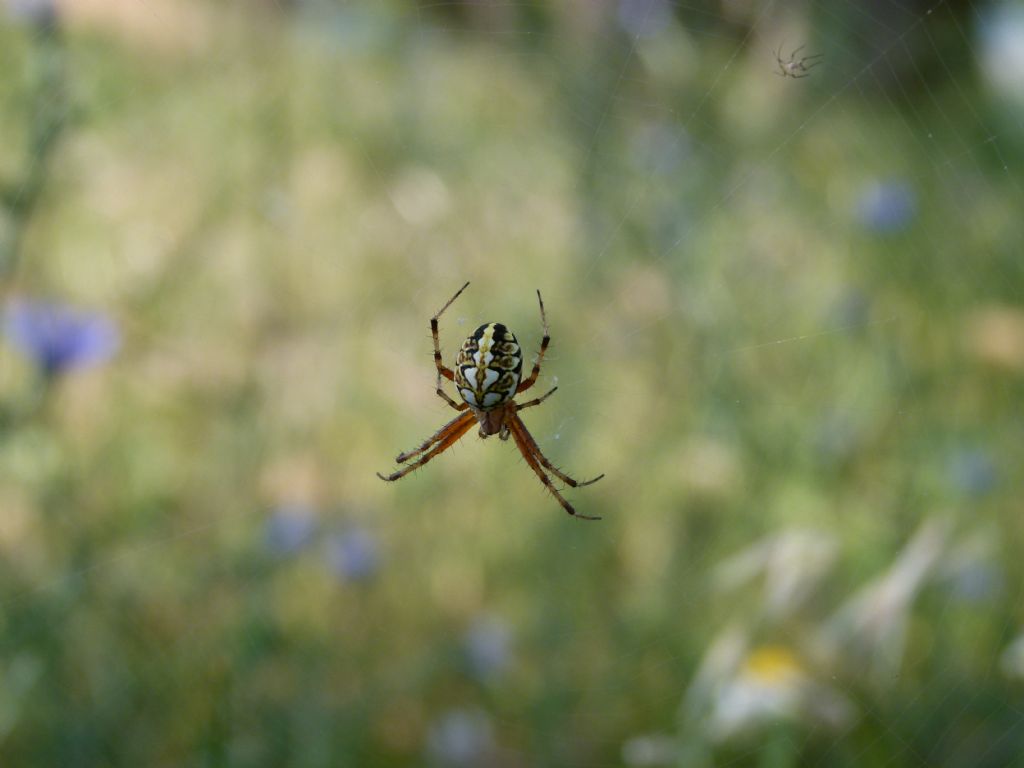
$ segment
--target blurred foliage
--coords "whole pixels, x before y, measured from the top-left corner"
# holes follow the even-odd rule
[[[0,347],[0,741],[2,765],[464,765],[1007,766],[1024,750],[1020,490],[1014,475],[1024,434],[1024,289],[1020,114],[992,80],[985,3],[777,5],[736,2],[261,2],[8,0],[0,25],[0,231],[5,341]],[[388,486],[373,475],[450,418],[435,392],[428,319],[464,280],[473,283],[440,324],[447,356],[479,322],[505,321],[528,350],[540,342],[533,290],[542,289],[554,338],[538,387],[560,392],[525,418],[544,451],[570,474],[606,478],[568,497],[599,524],[568,519],[508,443],[470,438],[413,476]],[[826,62],[804,81],[776,77],[773,50],[805,44]]]

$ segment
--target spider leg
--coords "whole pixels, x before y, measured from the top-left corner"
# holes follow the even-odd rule
[[[781,46],[779,50],[776,54],[777,63],[780,71],[776,73],[786,78],[789,74],[787,69],[786,64],[781,58]]]
[[[515,418],[522,433],[523,438],[527,443],[536,459],[548,470],[568,485],[575,488],[587,486],[596,482],[604,477],[603,473],[595,478],[585,481],[578,481],[565,474],[551,463],[543,454],[541,450],[523,422],[516,416]]]
[[[812,57],[807,57],[801,61],[801,67],[803,70],[807,70],[823,62],[819,59],[808,64],[804,64]]]
[[[551,494],[558,500],[561,505],[570,515],[581,519],[594,520],[600,519],[600,517],[578,514],[573,507],[557,490],[541,466],[531,449],[532,437],[528,443],[524,435],[526,431],[525,426],[517,416],[512,414],[509,418],[510,431],[522,456]]]
[[[438,321],[443,312],[453,303],[469,284],[467,281],[430,320],[431,330],[434,348],[434,360],[439,375],[450,380],[454,380],[454,372],[450,369],[443,365],[439,342]]]
[[[427,443],[434,442],[434,446],[416,461],[387,476],[377,473],[377,476],[386,481],[395,481],[401,478],[430,461],[433,458],[442,453],[457,442],[470,428],[475,422],[475,418],[472,413],[463,413],[440,431],[448,431],[446,435],[440,438],[436,435]]]
[[[790,61],[794,60],[795,57],[797,53],[806,47],[806,44],[803,44],[792,52],[790,56]]]
[[[516,411],[518,411],[541,404],[543,402],[559,388],[556,386],[540,397],[524,403],[516,404]]]
[[[457,426],[460,421],[471,414],[462,413],[443,426],[433,435],[416,448],[412,450],[399,454],[396,458],[396,462],[403,463],[407,461],[411,458],[425,451],[436,443],[446,438]]]
[[[451,407],[460,412],[466,410],[469,406],[467,402],[458,403],[445,392],[442,387],[442,376],[439,370],[437,380],[436,393],[450,405]]]
[[[800,79],[805,78],[809,76],[808,74],[797,75],[793,74],[795,75],[789,75],[794,79]]]
[[[547,348],[550,342],[549,330],[543,303],[539,289],[537,291],[543,329],[543,336],[539,352],[530,375],[517,386],[516,393],[522,392],[533,386],[539,374],[542,362]]]

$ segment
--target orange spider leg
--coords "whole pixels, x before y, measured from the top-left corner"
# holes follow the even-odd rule
[[[431,318],[430,322],[434,348],[434,360],[439,376],[446,378],[451,381],[454,380],[454,372],[450,369],[443,365],[439,341],[439,330],[438,321],[443,312],[453,303],[469,284],[467,281],[446,304]],[[440,385],[438,389],[440,393]]]
[[[400,453],[396,458],[396,462],[403,463],[413,457],[427,450],[434,444],[443,440],[451,434],[453,430],[457,429],[460,421],[471,415],[463,413],[453,419],[441,428],[419,446],[411,451]]]
[[[540,449],[535,440],[529,432],[525,425],[518,416],[514,416],[522,432],[524,438],[528,443],[534,455],[541,464],[548,470],[568,485],[575,488],[587,486],[596,482],[604,477],[603,473],[595,478],[585,481],[577,481],[565,474],[551,463],[543,454]]]
[[[514,413],[509,415],[507,423],[511,433],[523,457],[548,490],[559,502],[569,514],[580,519],[595,520],[601,519],[600,517],[583,515],[576,512],[572,505],[560,494],[540,465],[538,458],[532,450],[531,445],[535,445],[521,420]]]
[[[542,362],[547,348],[550,342],[549,330],[543,303],[539,289],[537,292],[543,328],[543,336],[539,352],[530,375],[518,385],[516,392],[517,394],[526,390],[533,386],[539,374]]]
[[[430,461],[433,458],[442,453],[457,442],[476,422],[475,418],[472,413],[464,413],[459,416],[440,431],[447,433],[442,438],[436,435],[427,442],[427,444],[434,443],[433,447],[416,461],[387,476],[377,473],[378,477],[386,481],[395,481],[401,478]],[[422,448],[409,455],[414,455],[422,450]]]

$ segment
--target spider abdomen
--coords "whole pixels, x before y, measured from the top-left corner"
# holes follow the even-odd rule
[[[463,400],[473,408],[479,410],[488,410],[498,407],[513,398],[521,378],[522,364],[522,352],[515,335],[502,323],[487,323],[479,327],[463,344],[457,356],[454,371],[454,382]]]

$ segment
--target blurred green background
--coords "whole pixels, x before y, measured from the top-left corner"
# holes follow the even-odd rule
[[[527,1],[7,0],[0,8],[0,283],[5,339],[0,346],[0,762],[5,766],[1024,766],[1024,676],[1021,457],[1024,391],[1024,7],[1002,2]],[[446,358],[480,322],[506,322],[532,356],[541,336],[534,290],[544,293],[553,340],[537,389],[560,391],[523,417],[549,458],[579,479],[607,473],[599,484],[565,494],[593,523],[568,518],[510,443],[475,436],[395,485],[374,477],[451,417],[435,389],[428,319],[465,280],[473,283],[440,322]],[[776,59],[799,47],[824,56],[806,79],[780,77]]]

